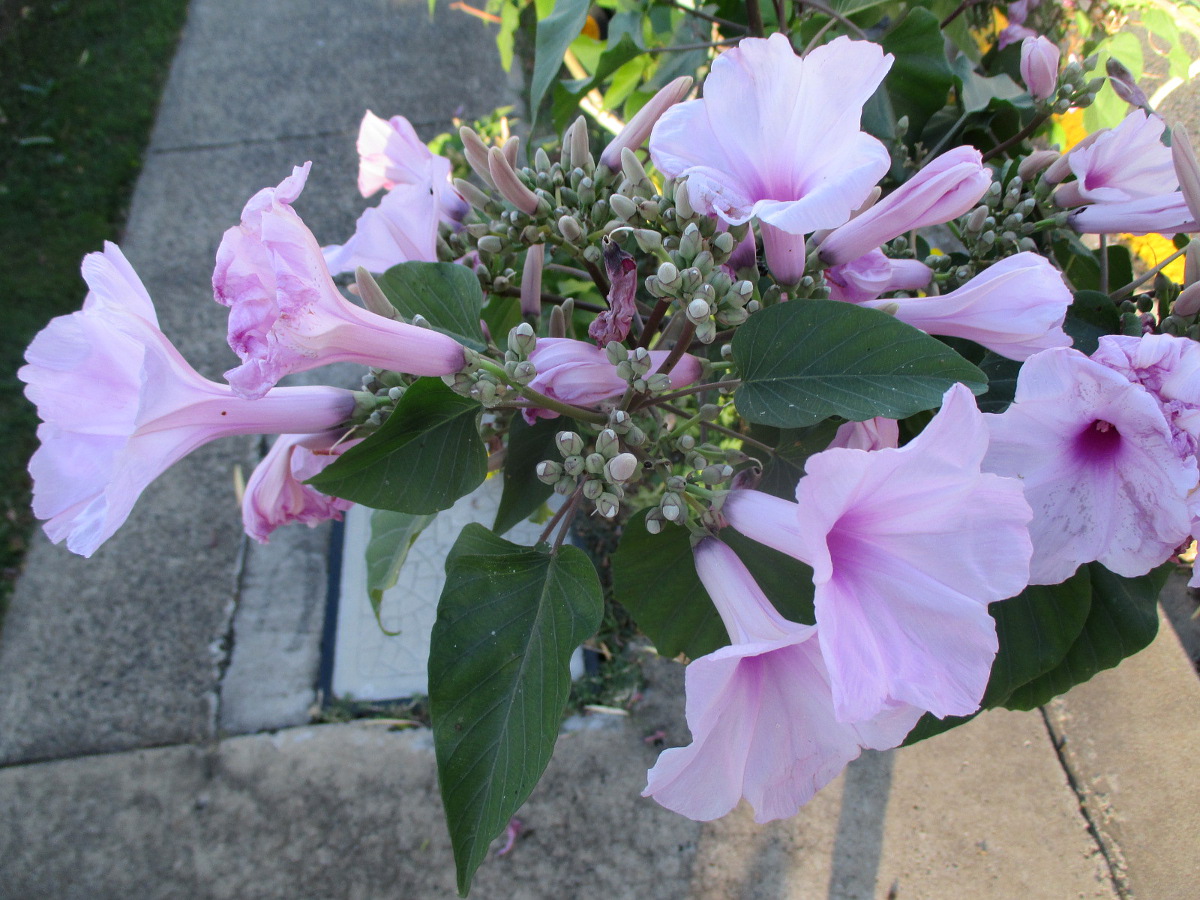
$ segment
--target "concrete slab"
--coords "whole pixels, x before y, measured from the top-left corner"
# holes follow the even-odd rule
[[[1059,900],[1064,897],[1115,898],[1038,714],[994,713],[917,748],[865,757],[792,820],[757,827],[744,807],[719,822],[700,826],[638,796],[658,750],[642,739],[662,727],[673,736],[683,732],[677,666],[658,660],[644,704],[626,721],[563,734],[544,780],[519,815],[523,827],[510,855],[489,859],[479,871],[472,897],[482,900],[599,896],[776,900],[883,897]],[[389,732],[385,724],[362,722],[229,739],[208,749],[182,746],[0,769],[0,882],[12,897],[403,897],[416,899],[454,896],[453,869],[437,793],[429,732]]]
[[[288,2],[237,4],[224,0],[194,0],[121,244],[156,302],[164,330],[201,373],[216,380],[236,359],[224,344],[225,310],[212,302],[209,285],[216,248],[225,229],[237,223],[242,205],[257,190],[282,180],[296,163],[314,159],[314,171],[298,209],[323,242],[345,240],[365,202],[356,193],[354,134],[364,107],[409,114],[427,136],[449,127],[448,118],[469,90],[482,111],[500,102],[506,90],[488,33],[470,18],[442,8],[430,26],[424,1]],[[0,640],[0,762],[8,763],[207,739],[216,734],[219,680],[234,635],[250,648],[252,623],[263,623],[265,643],[313,639],[305,604],[281,615],[256,613],[233,623],[245,546],[231,487],[234,464],[248,471],[254,459],[249,438],[206,447],[170,470],[145,492],[126,526],[88,562],[35,538]],[[291,698],[288,713],[264,711],[257,727],[296,722],[297,696],[287,684],[275,684],[265,694]],[[245,707],[228,712],[230,726],[246,727]],[[251,587],[272,577],[259,568],[246,576]],[[327,40],[328,55],[313,54],[318,39]],[[296,612],[288,637],[279,624]]]
[[[1161,620],[1159,636],[1150,647],[1050,703],[1046,711],[1064,758],[1084,798],[1086,810],[1118,874],[1122,888],[1134,897],[1170,900],[1195,897],[1200,880],[1200,779],[1196,772],[1196,752],[1200,745],[1200,686],[1190,661],[1169,625]],[[1174,577],[1166,590],[1176,594],[1186,590],[1184,577]]]

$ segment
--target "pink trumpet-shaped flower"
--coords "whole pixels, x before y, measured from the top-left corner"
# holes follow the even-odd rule
[[[716,58],[704,87],[704,98],[671,106],[654,127],[649,144],[654,163],[666,176],[685,178],[692,207],[736,225],[759,218],[767,263],[780,280],[791,284],[803,274],[805,233],[841,226],[867,198],[891,165],[886,147],[860,129],[862,107],[882,81],[894,59],[875,44],[841,37],[801,58],[795,54],[786,36],[776,34],[767,39],[748,39]]]
[[[368,312],[346,300],[335,287],[314,237],[290,205],[301,193],[311,164],[306,163],[275,188],[264,189],[251,198],[242,213],[242,224],[227,230],[218,249],[213,285],[215,299],[230,308],[228,341],[244,363],[225,374],[236,393],[249,399],[260,397],[283,376],[334,362],[349,361],[416,375],[445,375],[458,371],[464,364],[463,347],[445,335]]]
[[[900,235],[916,229],[947,222],[969,211],[987,191],[992,181],[991,171],[983,165],[980,152],[973,147],[961,146],[953,149],[936,158],[897,189],[845,224],[837,228],[820,243],[820,258],[830,264],[848,263]]]
[[[1007,4],[1007,13],[1008,25],[998,34],[998,46],[1001,50],[1011,44],[1029,37],[1036,37],[1037,33],[1025,25],[1029,10],[1037,8],[1041,4],[1041,0],[1015,0]]]
[[[345,430],[333,430],[314,434],[281,435],[275,442],[268,454],[259,462],[247,483],[242,503],[243,521],[245,533],[260,543],[267,543],[270,535],[277,527],[297,522],[313,527],[326,520],[341,520],[343,512],[354,504],[350,501],[327,495],[304,483],[322,471],[348,449],[359,443],[359,439],[343,441]]]
[[[1048,99],[1057,92],[1058,68],[1061,57],[1061,52],[1057,45],[1043,36],[1025,37],[1022,41],[1020,67],[1021,76],[1031,96],[1039,100]]]
[[[1169,234],[1199,232],[1200,228],[1180,191],[1128,201],[1098,203],[1080,208],[1071,213],[1068,219],[1068,226],[1080,233],[1097,234],[1129,233],[1138,234],[1158,233]]]
[[[848,724],[837,718],[817,628],[783,620],[732,550],[711,537],[695,548],[696,568],[734,643],[692,662],[686,669],[686,719],[694,740],[689,746],[665,750],[650,771],[643,795],[652,797],[661,805],[695,820],[708,821],[729,814],[743,796],[753,806],[757,823],[792,816],[865,748],[888,749],[899,745],[924,711],[908,705],[891,706],[869,720]]]
[[[888,292],[918,290],[927,287],[932,279],[933,271],[922,262],[915,260],[890,259],[880,249],[874,249],[857,258],[843,264],[831,266],[825,273],[826,281],[830,291],[830,299],[857,302],[873,300]]]
[[[1145,387],[1074,350],[1060,347],[1030,357],[1019,373],[1014,403],[1002,414],[985,416],[992,438],[983,467],[988,471],[1020,479],[1034,516],[1030,529],[1034,548],[1030,583],[1055,584],[1067,579],[1082,563],[1096,560],[1115,573],[1128,577],[1142,575],[1165,560],[1190,533],[1192,519],[1187,498],[1198,482],[1196,457],[1180,457],[1160,405]]]
[[[329,387],[278,388],[255,402],[234,396],[228,387],[205,380],[182,357],[159,328],[152,302],[134,271],[115,244],[106,244],[104,252],[87,255],[82,270],[90,289],[81,311],[54,319],[35,338],[25,353],[28,364],[18,372],[43,421],[37,432],[42,444],[29,463],[34,482],[33,508],[54,543],[65,539],[69,550],[88,557],[124,523],[142,490],[168,467],[202,445],[224,436],[260,433],[309,432],[331,428],[348,419],[355,406],[352,392]]]
[[[861,304],[877,308],[887,306],[897,318],[928,333],[969,339],[1005,357],[1020,361],[1044,349],[1071,345],[1071,340],[1061,328],[1073,297],[1058,271],[1043,258],[1035,253],[1023,252],[996,263],[958,289],[945,295],[868,301]]]
[[[437,262],[438,210],[435,197],[426,185],[402,184],[390,190],[377,206],[366,208],[355,224],[355,232],[345,244],[321,248],[325,263],[331,275],[355,272],[359,267],[381,274],[397,264],[414,261]]]
[[[604,350],[586,342],[564,338],[540,338],[529,358],[538,372],[528,387],[553,398],[574,405],[587,407],[623,393],[628,385],[608,359]],[[685,387],[698,379],[701,373],[701,361],[695,356],[686,353],[670,372],[671,385],[676,388]],[[651,372],[656,371],[669,355],[669,351],[650,351]],[[525,410],[526,419],[557,417],[557,413],[547,410]]]
[[[1148,116],[1142,109],[1131,111],[1114,129],[1100,133],[1085,145],[1075,147],[1065,158],[1076,180],[1058,186],[1054,195],[1055,202],[1064,208],[1085,204],[1116,204],[1147,199],[1170,193],[1179,185],[1170,151],[1160,140],[1166,124],[1157,116]]]
[[[814,571],[816,617],[838,721],[859,723],[905,702],[940,716],[970,714],[978,709],[997,648],[996,631],[986,605],[1021,592],[1028,580],[1030,510],[1018,482],[979,471],[988,443],[987,429],[968,389],[958,384],[946,393],[942,408],[919,436],[901,448],[866,451],[836,448],[809,457],[793,503],[754,490],[733,491],[721,511],[734,528],[757,541],[808,563]]]
[[[415,185],[432,189],[442,221],[459,223],[469,210],[469,205],[453,188],[451,182],[452,165],[448,159],[432,153],[420,139],[407,119],[399,115],[386,121],[367,110],[361,123],[357,143],[360,160],[358,186],[363,197],[369,197],[381,189],[391,191],[399,185]]]

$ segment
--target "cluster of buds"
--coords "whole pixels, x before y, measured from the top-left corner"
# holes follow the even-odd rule
[[[413,380],[414,376],[372,367],[362,377],[361,390],[355,392],[356,406],[351,418],[355,425],[361,428],[371,429],[379,427],[386,420]]]
[[[538,374],[536,368],[529,358],[535,349],[537,338],[532,326],[528,323],[522,323],[510,329],[508,337],[508,348],[505,354],[504,371],[511,384],[526,385]]]
[[[611,341],[605,347],[605,353],[608,360],[616,369],[617,375],[629,384],[634,393],[659,392],[669,390],[671,386],[670,375],[662,373],[650,373],[653,365],[649,351],[642,347],[636,348],[631,354],[621,342]]]
[[[1007,179],[1003,177],[993,182],[979,204],[964,217],[962,232],[963,241],[972,257],[972,263],[952,273],[957,283],[963,283],[975,274],[976,263],[1019,252],[1037,250],[1037,245],[1032,236],[1042,226],[1036,215],[1038,204],[1035,189],[1019,166]],[[937,270],[941,264],[926,259],[926,264]]]
[[[621,437],[612,428],[604,428],[597,437],[592,452],[585,454],[586,446],[582,438],[573,431],[558,432],[555,442],[563,461],[545,460],[536,465],[536,475],[542,482],[553,486],[556,492],[565,495],[579,490],[583,498],[593,503],[596,513],[606,519],[613,519],[620,510],[620,501],[625,497],[625,486],[636,479],[641,467],[637,457],[632,453],[622,449]]]
[[[1104,87],[1106,80],[1105,76],[1087,77],[1095,70],[1099,59],[1094,55],[1082,61],[1071,61],[1064,68],[1058,78],[1056,90],[1045,100],[1049,110],[1057,114],[1062,114],[1073,108],[1084,108],[1093,104],[1099,91]]]
[[[465,350],[466,363],[463,369],[452,375],[442,376],[442,381],[458,394],[469,397],[479,402],[486,408],[493,408],[507,398],[508,386],[504,380],[494,373],[481,365],[481,356],[470,349]]]

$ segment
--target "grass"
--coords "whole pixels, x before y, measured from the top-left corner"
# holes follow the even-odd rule
[[[0,203],[0,240],[4,261],[0,269],[0,559],[0,618],[16,581],[34,522],[29,510],[30,486],[25,466],[36,445],[36,414],[16,378],[25,346],[50,318],[77,310],[86,291],[78,270],[83,255],[119,238],[163,84],[185,17],[187,0],[0,0]]]

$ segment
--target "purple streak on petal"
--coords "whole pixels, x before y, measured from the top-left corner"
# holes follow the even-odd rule
[[[610,288],[607,299],[609,309],[598,314],[589,327],[589,336],[602,348],[612,341],[624,341],[628,335],[636,308],[636,294],[638,281],[636,261],[616,243],[604,238],[604,259],[606,272],[610,282]]]

